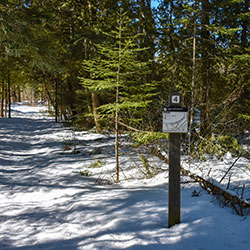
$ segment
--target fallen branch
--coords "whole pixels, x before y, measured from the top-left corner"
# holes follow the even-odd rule
[[[145,131],[139,130],[130,126],[125,124],[125,123],[119,121],[118,123],[120,123],[118,124],[128,129],[129,130],[131,130],[137,132],[143,132],[144,133],[148,131]]]
[[[236,159],[234,162],[226,172],[219,182],[220,184],[222,181],[230,171],[233,167],[237,161],[238,161],[241,156],[241,153]]]
[[[187,170],[182,166],[180,168],[183,175],[191,178],[200,184],[201,187],[209,193],[211,193],[216,196],[222,197],[224,199],[224,203],[225,205],[229,205],[230,204],[231,206],[235,211],[238,215],[243,216],[244,214],[243,209],[250,208],[250,204],[249,202],[226,190],[219,186],[219,183],[216,184],[214,180],[212,184],[212,182],[205,179],[197,175],[192,173],[191,171]],[[152,153],[168,164],[169,162],[168,158],[163,155],[160,151],[156,149],[152,149]]]

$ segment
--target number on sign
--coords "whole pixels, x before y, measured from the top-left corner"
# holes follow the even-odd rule
[[[179,104],[180,102],[180,96],[178,95],[173,95],[172,97],[172,101],[171,102],[175,104]]]

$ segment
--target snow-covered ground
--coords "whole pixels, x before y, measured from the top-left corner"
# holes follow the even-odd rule
[[[76,249],[149,249],[204,250],[224,250],[229,249],[242,250],[250,249],[250,217],[241,217],[234,214],[230,208],[220,207],[213,197],[200,189],[197,184],[191,183],[189,179],[182,177],[181,204],[181,224],[168,229],[168,175],[167,166],[152,157],[148,157],[150,164],[161,170],[159,174],[150,179],[145,178],[145,172],[140,166],[136,153],[130,152],[124,147],[125,152],[121,157],[121,183],[109,185],[115,177],[115,163],[113,145],[114,137],[85,132],[76,132],[56,124],[47,116],[45,107],[33,107],[23,103],[18,103],[13,105],[12,119],[0,119],[0,249],[63,249],[67,250]],[[229,154],[222,160],[210,161],[202,165],[195,163],[190,164],[191,169],[202,175],[209,175],[219,181],[225,172],[235,160]],[[246,166],[249,162],[245,159],[239,159],[230,173],[232,186],[237,180],[249,185],[250,173]],[[197,197],[191,196],[194,190],[201,194]],[[224,185],[229,181],[225,177]]]

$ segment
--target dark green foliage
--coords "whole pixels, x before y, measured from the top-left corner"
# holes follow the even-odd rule
[[[150,166],[146,157],[142,155],[140,155],[140,158],[142,162],[144,169],[145,167],[146,172],[144,173],[146,177],[147,178],[152,178],[153,175],[150,169]]]
[[[117,23],[116,27],[108,33],[104,32],[105,42],[97,44],[95,44],[95,54],[94,58],[87,60],[83,60],[82,67],[83,76],[79,78],[83,87],[88,89],[90,92],[94,92],[100,96],[100,97],[105,96],[105,101],[103,97],[102,103],[98,107],[98,118],[104,125],[113,125],[107,122],[115,118],[116,107],[118,109],[119,117],[119,121],[122,121],[130,125],[135,125],[142,121],[146,109],[150,104],[152,96],[154,95],[155,84],[144,82],[144,80],[150,72],[149,68],[150,62],[143,62],[138,59],[140,54],[147,49],[143,48],[138,48],[136,42],[139,37],[137,34],[133,34],[131,28],[132,21],[126,17],[126,13],[121,14],[117,13],[114,17]]]
[[[192,193],[192,197],[199,197],[201,192],[202,191],[198,191],[194,190]]]
[[[105,163],[105,162],[98,160],[94,162],[89,165],[88,168],[101,168]]]
[[[80,175],[85,176],[89,176],[90,174],[91,173],[87,170],[83,170],[85,171],[80,171]]]
[[[132,142],[135,146],[144,145],[146,146],[152,144],[158,144],[156,143],[162,144],[159,142],[163,139],[167,140],[168,142],[169,135],[168,133],[156,132],[131,132],[130,135],[132,139]]]
[[[199,158],[205,160],[207,156],[216,156],[219,158],[223,157],[227,152],[231,152],[233,157],[236,157],[240,155],[249,158],[249,152],[248,152],[240,145],[239,144],[237,139],[230,136],[229,135],[225,136],[216,136],[212,135],[211,137],[204,138],[202,139],[196,144],[194,152],[194,156]]]
[[[105,129],[113,129],[115,113],[118,107],[119,118],[118,122],[125,124],[124,129],[135,128],[139,130],[160,131],[163,106],[168,104],[169,91],[173,89],[182,90],[184,106],[194,106],[199,114],[199,126],[192,129],[191,139],[193,145],[191,150],[218,154],[219,146],[226,150],[238,151],[234,140],[224,138],[237,138],[245,131],[250,129],[250,66],[249,33],[250,13],[248,0],[217,0],[213,1],[201,0],[191,1],[161,0],[157,9],[152,11],[149,0],[131,1],[118,1],[110,0],[104,1],[90,0],[86,1],[64,0],[24,1],[2,0],[0,4],[0,61],[1,65],[0,80],[2,87],[6,85],[8,72],[10,72],[13,99],[15,99],[15,90],[29,87],[33,90],[35,98],[49,101],[56,120],[71,120],[76,128],[87,129],[99,126],[100,130]],[[139,133],[132,135],[137,144],[148,144],[160,138],[159,134]],[[121,12],[123,16],[122,37],[118,38]],[[1,100],[6,99],[6,95],[1,91]],[[193,54],[197,55],[194,69]],[[194,51],[194,35],[196,39],[196,50]],[[195,76],[194,86],[192,87],[193,76]],[[212,146],[216,141],[217,149]],[[119,97],[116,101],[117,89]],[[221,136],[213,138],[213,134]],[[120,67],[118,74],[118,63]]]

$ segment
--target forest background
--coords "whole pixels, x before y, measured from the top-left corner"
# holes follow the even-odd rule
[[[21,99],[32,99],[35,104],[38,100],[51,106],[56,120],[68,121],[78,129],[89,129],[94,128],[99,132],[115,131],[117,135],[124,130],[130,130],[138,134],[133,137],[143,139],[146,144],[150,138],[159,138],[162,125],[162,110],[168,103],[170,90],[182,91],[183,106],[189,107],[190,115],[189,151],[197,154],[197,145],[203,151],[219,150],[213,146],[221,144],[239,149],[236,139],[250,128],[250,65],[249,42],[250,4],[248,0],[184,0],[180,1],[166,0],[158,1],[157,7],[152,7],[150,0],[101,1],[97,0],[49,0],[39,1],[35,0],[21,1],[1,0],[0,5],[0,117],[11,117],[11,102],[21,101]]]

